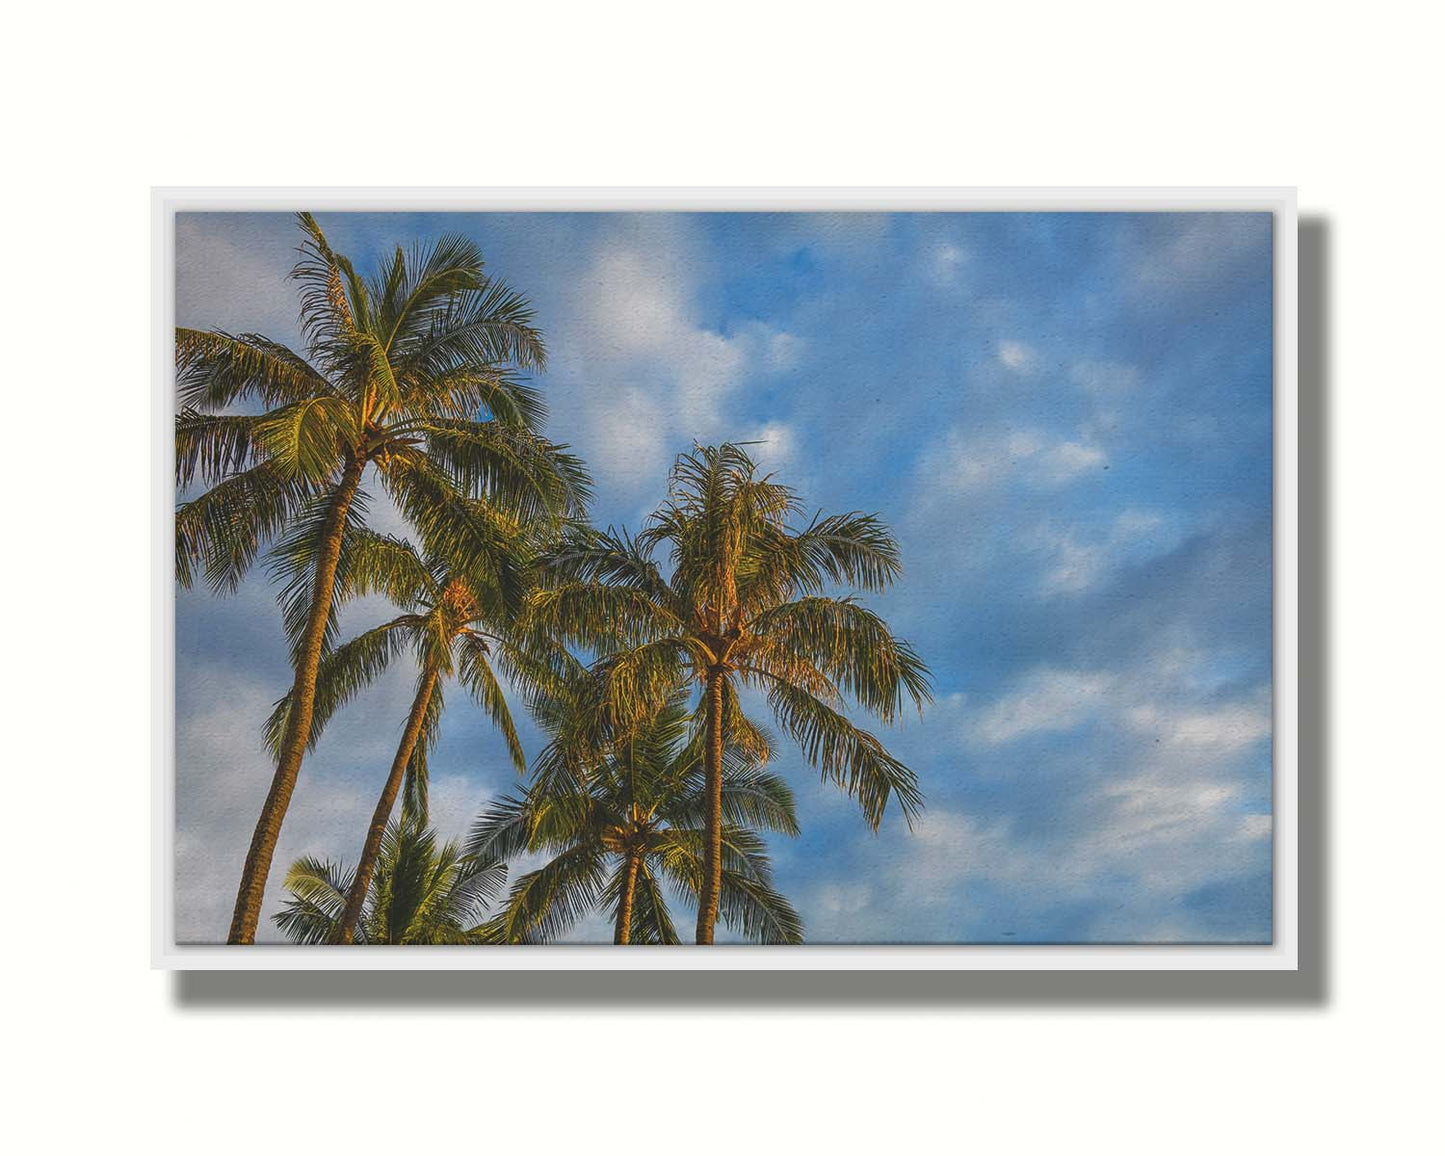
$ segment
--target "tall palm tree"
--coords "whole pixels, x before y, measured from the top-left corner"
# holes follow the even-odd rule
[[[427,821],[427,754],[435,740],[443,708],[443,683],[452,676],[463,684],[502,734],[517,772],[526,770],[525,757],[493,662],[500,662],[505,674],[524,683],[546,678],[547,656],[526,652],[507,629],[507,611],[492,584],[475,582],[437,556],[422,557],[408,541],[353,527],[346,532],[336,578],[338,600],[368,593],[384,593],[403,613],[326,652],[318,666],[308,746],[314,747],[335,712],[382,673],[399,653],[411,649],[418,665],[416,688],[396,752],[373,813],[343,911],[335,928],[337,943],[352,943],[393,807],[405,783],[407,813],[424,826]],[[294,572],[282,602],[290,609],[305,593],[311,556],[304,530],[277,550],[282,572]],[[265,727],[268,747],[276,753],[286,736],[293,700],[290,693],[278,702]],[[295,631],[299,615],[287,615],[288,626]]]
[[[478,860],[463,853],[455,840],[437,847],[435,833],[409,818],[387,825],[376,872],[355,932],[360,943],[405,945],[470,944],[487,941],[483,921],[485,910],[504,884],[506,871],[502,864]],[[291,897],[273,918],[289,940],[301,944],[323,944],[335,940],[355,875],[340,864],[307,856],[294,862],[284,881]]]
[[[696,901],[703,881],[704,817],[707,811],[701,736],[689,733],[691,715],[680,696],[613,748],[611,754],[571,779],[574,791],[543,775],[525,793],[502,798],[479,817],[466,843],[467,852],[479,860],[507,861],[524,854],[550,853],[546,864],[517,878],[500,912],[486,925],[492,941],[508,943],[547,942],[593,911],[607,910],[617,943],[677,944],[663,884],[676,896]],[[748,939],[765,943],[801,943],[802,923],[792,907],[771,885],[771,867],[760,831],[798,835],[793,797],[786,784],[745,751],[729,745],[723,758],[721,911],[724,922]]]
[[[876,516],[853,512],[790,525],[801,509],[793,491],[758,472],[744,448],[725,443],[679,455],[671,473],[668,498],[635,539],[614,531],[581,533],[549,559],[543,586],[531,595],[527,620],[538,633],[596,651],[604,689],[596,718],[618,728],[660,710],[680,678],[700,687],[705,720],[706,838],[696,942],[711,944],[718,911],[723,860],[723,773],[725,744],[747,740],[737,693],[746,687],[764,694],[780,727],[798,742],[810,763],[859,801],[869,826],[877,830],[889,798],[896,798],[910,824],[923,805],[916,777],[872,735],[844,716],[845,695],[886,722],[894,722],[908,698],[920,709],[931,697],[927,669],[909,644],[896,638],[879,616],[850,597],[826,593],[833,584],[880,592],[901,570],[896,542]],[[671,573],[665,577],[653,555],[664,546]]]
[[[199,572],[215,591],[234,590],[263,546],[300,518],[313,525],[314,566],[293,651],[293,703],[278,750],[276,770],[245,858],[228,942],[253,943],[269,868],[307,744],[317,673],[333,611],[334,579],[345,527],[364,511],[363,476],[369,466],[424,542],[492,580],[509,599],[521,596],[521,578],[510,550],[499,548],[518,517],[572,514],[585,496],[581,464],[536,434],[543,412],[539,395],[516,375],[543,366],[546,352],[525,297],[485,275],[475,243],[455,234],[407,254],[399,248],[372,278],[360,277],[346,258],[332,249],[314,218],[299,214],[304,239],[292,277],[300,286],[300,319],[308,351],[304,356],[263,335],[177,329],[176,463],[178,491],[198,483],[209,488],[177,507],[177,579],[188,587]],[[481,507],[462,501],[468,492],[489,498]]]

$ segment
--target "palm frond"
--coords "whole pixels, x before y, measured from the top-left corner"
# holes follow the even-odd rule
[[[229,475],[251,468],[259,461],[255,437],[256,426],[262,419],[256,416],[207,414],[190,407],[183,407],[177,413],[175,422],[176,484],[178,491],[187,488],[199,477],[203,483],[209,485]]]
[[[467,499],[446,474],[420,459],[396,458],[382,474],[383,483],[400,510],[416,530],[427,555],[446,559],[454,572],[464,575],[473,588],[494,593],[509,617],[521,609],[526,573],[531,561],[524,535],[515,523],[485,503]]]
[[[491,921],[499,940],[506,943],[533,943],[553,941],[590,913],[598,904],[606,884],[605,862],[597,847],[585,843],[562,852],[542,867],[520,876],[508,895],[503,908]]]
[[[283,476],[267,461],[232,475],[176,509],[176,576],[182,587],[190,587],[199,568],[213,592],[235,592],[260,550],[313,498],[313,490],[302,480]]]
[[[768,677],[768,699],[782,727],[798,742],[809,762],[821,771],[824,778],[839,785],[859,803],[871,828],[877,831],[889,798],[896,798],[910,827],[922,811],[923,799],[915,774],[890,754],[876,737],[860,728],[808,692],[781,679]]]
[[[337,863],[308,856],[296,861],[286,875],[284,886],[292,895],[273,919],[284,934],[294,943],[315,945],[329,942],[345,908],[346,898],[352,884],[353,874]]]
[[[635,885],[630,933],[630,942],[634,944],[661,945],[676,945],[681,942],[675,927],[664,895],[656,877],[644,862],[640,865]]]
[[[307,399],[273,410],[255,422],[252,428],[252,439],[257,448],[283,477],[303,479],[314,486],[326,484],[341,466],[344,452],[358,441],[359,434],[352,405],[340,398],[323,396]]]
[[[331,717],[361,690],[372,683],[403,650],[410,640],[410,631],[417,625],[414,616],[402,616],[363,633],[326,654],[319,663],[308,744],[308,748],[314,748]],[[263,734],[267,747],[273,755],[278,753],[291,713],[292,699],[289,691],[276,705],[266,721]]]
[[[259,403],[264,409],[294,404],[309,398],[329,395],[332,391],[328,380],[299,354],[260,335],[177,328],[175,337],[176,385],[180,407],[208,411],[222,410],[244,400]]]
[[[591,480],[581,459],[523,427],[496,422],[434,420],[418,427],[417,432],[426,437],[428,456],[455,475],[461,488],[470,496],[486,500],[521,521],[581,517],[591,497]]]
[[[919,710],[932,699],[928,672],[911,646],[895,637],[879,615],[849,599],[814,596],[764,609],[751,622],[751,630],[758,638],[756,663],[768,669],[774,656],[782,655],[785,661],[800,659],[811,664],[886,723],[896,720],[907,696]]]
[[[503,736],[514,766],[519,774],[526,771],[526,759],[505,696],[489,661],[489,652],[485,643],[479,636],[470,634],[462,637],[457,644],[459,653],[457,676]]]

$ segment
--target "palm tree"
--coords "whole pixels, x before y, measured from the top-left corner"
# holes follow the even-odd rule
[[[413,650],[419,670],[413,699],[389,773],[381,790],[336,931],[336,942],[352,943],[393,807],[405,782],[407,814],[424,826],[427,822],[427,753],[435,741],[443,708],[443,682],[456,676],[502,734],[517,772],[526,771],[525,758],[493,661],[498,659],[508,677],[523,681],[540,679],[547,669],[547,657],[525,652],[506,630],[507,607],[500,605],[495,588],[451,569],[443,558],[421,556],[409,542],[362,529],[347,529],[336,578],[338,600],[369,593],[384,593],[403,613],[326,652],[318,665],[309,744],[313,749],[335,712],[382,673],[403,650]],[[294,573],[282,603],[291,608],[305,590],[310,555],[304,530],[278,547],[279,570]],[[265,727],[266,744],[275,753],[286,736],[293,699],[289,693],[277,704]],[[298,615],[286,619],[295,630]]]
[[[655,717],[616,744],[611,754],[569,779],[577,789],[559,788],[559,779],[542,776],[523,794],[504,797],[480,816],[467,841],[467,852],[479,860],[506,861],[524,854],[551,853],[546,864],[519,877],[487,930],[494,942],[519,943],[549,941],[595,910],[608,910],[616,943],[677,944],[664,889],[695,902],[703,884],[704,817],[707,813],[701,735],[689,735],[691,715],[679,694]],[[760,831],[798,835],[793,796],[783,779],[769,772],[748,752],[728,745],[723,758],[721,911],[723,920],[747,939],[765,943],[800,943],[803,925],[790,903],[771,886],[771,867]],[[556,738],[543,757],[559,751]]]
[[[453,234],[408,255],[399,248],[373,278],[359,277],[346,257],[334,251],[310,213],[298,217],[305,239],[291,277],[298,282],[306,357],[263,335],[177,329],[176,467],[179,492],[197,483],[210,488],[177,507],[177,580],[188,587],[199,573],[214,591],[234,591],[262,547],[300,520],[310,524],[313,559],[293,646],[293,704],[278,750],[276,770],[245,859],[228,942],[253,943],[269,869],[310,731],[317,672],[334,612],[334,581],[345,529],[365,513],[362,478],[368,466],[427,546],[488,577],[509,600],[521,598],[521,576],[506,541],[520,518],[571,516],[585,501],[585,477],[578,461],[536,434],[544,411],[538,394],[515,375],[544,365],[546,350],[525,297],[483,274],[481,255],[471,240]],[[482,506],[464,502],[468,493],[488,498]]]
[[[798,742],[809,762],[858,801],[871,828],[877,830],[889,799],[895,797],[910,824],[923,805],[916,777],[873,736],[841,713],[845,693],[859,706],[891,724],[908,698],[920,709],[931,698],[928,671],[909,644],[896,638],[879,616],[850,597],[826,594],[832,583],[881,592],[901,571],[896,542],[876,516],[853,512],[790,525],[801,507],[793,491],[764,475],[741,447],[725,444],[680,455],[671,473],[668,498],[635,539],[614,531],[578,533],[549,559],[542,586],[530,596],[528,622],[540,635],[594,650],[605,689],[597,707],[595,727],[620,729],[661,709],[680,679],[701,687],[705,730],[706,797],[704,867],[695,940],[711,944],[718,911],[723,863],[723,768],[726,743],[752,743],[737,698],[742,686],[764,694],[780,727]],[[665,578],[653,554],[665,544],[671,573]]]
[[[363,944],[470,944],[484,942],[483,912],[505,882],[506,867],[498,863],[480,861],[463,853],[455,840],[438,847],[435,833],[409,818],[387,826],[374,879],[356,929],[356,939]],[[286,875],[285,886],[292,896],[273,918],[289,940],[299,944],[321,944],[335,941],[355,876],[340,864],[307,856],[296,861]]]

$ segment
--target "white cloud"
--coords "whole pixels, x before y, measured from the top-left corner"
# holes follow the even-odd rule
[[[1095,671],[1065,671],[1046,668],[1035,672],[1016,690],[999,698],[968,721],[967,735],[971,741],[991,745],[1006,743],[1028,735],[1043,732],[1066,732],[1079,726],[1092,714],[1113,680],[1107,674]]]
[[[787,371],[797,365],[806,347],[806,341],[797,335],[773,329],[760,323],[759,328],[765,350],[765,361],[768,368],[775,372]]]
[[[998,343],[997,350],[998,360],[1011,371],[1023,375],[1031,373],[1038,363],[1038,354],[1033,348],[1021,342],[1010,340],[1003,340]]]
[[[1048,792],[1050,822],[1039,824],[1032,806],[1017,814],[991,806],[976,814],[959,802],[931,806],[910,834],[895,829],[868,843],[868,887],[807,894],[802,905],[812,940],[949,940],[968,934],[999,937],[1012,928],[1046,927],[1060,912],[1090,911],[1078,934],[1099,941],[1229,940],[1237,931],[1189,906],[1184,899],[1198,889],[1267,874],[1271,816],[1252,801],[1260,756],[1269,733],[1267,692],[1201,701],[1201,688],[1214,684],[1206,651],[1165,649],[1126,670],[1037,667],[994,700],[976,705],[960,695],[945,696],[929,718],[952,731],[971,752],[962,761],[972,780],[992,783],[986,798],[997,799],[1001,778],[1015,780],[1021,793]],[[1068,735],[1069,773],[1029,784],[1040,768],[1028,750],[1008,751],[1008,745],[1029,735]],[[990,913],[988,926],[973,922],[981,911]]]
[[[576,439],[578,448],[598,472],[600,482],[634,496],[641,487],[659,482],[673,456],[696,440],[743,439],[748,431],[734,427],[734,394],[752,374],[784,372],[798,364],[806,348],[803,339],[758,320],[725,334],[709,327],[698,317],[694,285],[703,261],[677,223],[629,221],[632,232],[604,238],[579,282],[558,347],[566,350],[571,374],[586,385],[575,394],[584,435]]]
[[[635,387],[622,387],[608,391],[606,400],[589,407],[589,436],[587,459],[594,470],[629,487],[660,480],[673,454],[680,448],[669,435],[670,422],[665,414],[663,403],[651,393]]]
[[[995,434],[966,437],[956,428],[946,433],[941,446],[925,458],[925,470],[930,477],[940,479],[945,487],[959,493],[977,493],[1016,480],[1037,488],[1059,488],[1107,464],[1108,458],[1103,448],[1090,442],[1054,436],[1036,429],[1022,428]]]
[[[1129,270],[1137,290],[1151,296],[1214,286],[1251,253],[1266,253],[1269,240],[1269,218],[1263,213],[1199,213],[1162,216],[1148,222],[1148,227],[1127,241]]]
[[[1262,696],[1257,700],[1229,703],[1204,709],[1184,707],[1162,707],[1153,703],[1140,704],[1129,711],[1125,719],[1131,727],[1176,750],[1181,748],[1206,751],[1229,752],[1248,747],[1269,737],[1273,728],[1268,697]]]
[[[929,255],[928,266],[930,279],[937,285],[945,287],[952,286],[957,282],[961,271],[968,261],[968,252],[952,242],[943,242],[936,246]]]
[[[797,449],[797,440],[795,432],[786,422],[769,422],[749,434],[744,440],[750,442],[749,451],[763,470],[777,470],[788,464],[795,456]]]
[[[1033,539],[1036,552],[1049,560],[1040,580],[1039,591],[1046,596],[1078,594],[1095,588],[1122,563],[1159,548],[1164,540],[1161,535],[1167,526],[1166,519],[1155,511],[1130,508],[1116,515],[1103,534],[1090,539],[1076,526],[1057,527],[1046,525],[1035,532]]]

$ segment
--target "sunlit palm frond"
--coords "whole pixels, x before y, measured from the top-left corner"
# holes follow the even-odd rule
[[[591,497],[591,481],[581,459],[523,427],[494,422],[432,420],[418,427],[418,433],[426,436],[428,456],[453,473],[461,489],[469,495],[486,500],[521,521],[552,520],[582,516]]]
[[[919,708],[932,699],[928,672],[912,647],[895,637],[879,615],[849,599],[815,596],[767,608],[751,619],[751,631],[759,637],[759,664],[767,668],[773,655],[784,655],[809,662],[860,704],[886,722],[895,721],[907,697]]]
[[[308,856],[296,861],[286,875],[284,886],[292,895],[273,918],[281,930],[293,943],[316,945],[328,942],[336,922],[341,916],[353,876],[337,863]]]
[[[524,628],[555,638],[563,643],[611,654],[625,648],[679,637],[686,628],[667,607],[658,605],[643,591],[627,586],[591,582],[574,582],[533,590],[527,601]]]
[[[270,411],[252,425],[252,442],[283,477],[301,479],[316,487],[326,484],[341,467],[344,453],[355,443],[359,435],[353,408],[346,400],[321,395]]]

